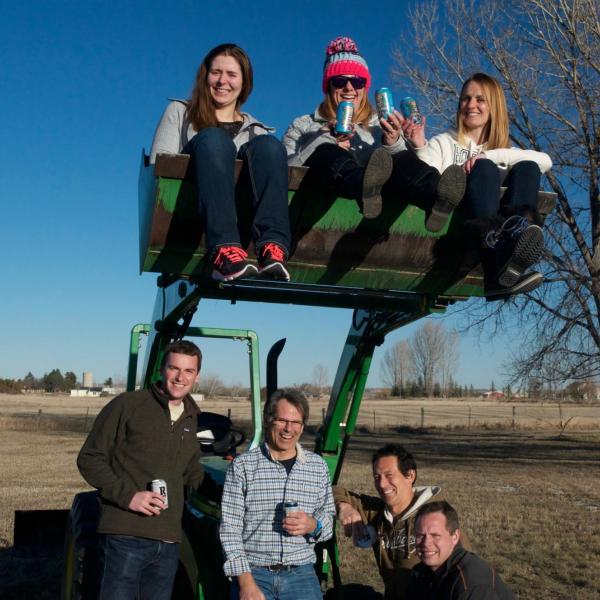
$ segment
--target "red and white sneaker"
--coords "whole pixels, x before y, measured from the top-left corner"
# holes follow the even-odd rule
[[[244,277],[252,277],[258,275],[258,269],[253,265],[247,262],[247,253],[241,248],[237,246],[222,246],[217,248],[212,260],[214,269],[211,275],[213,279],[221,281],[229,281]]]
[[[287,281],[291,279],[286,267],[287,258],[286,253],[283,247],[276,243],[272,242],[265,244],[260,250],[258,258],[259,270],[259,276],[276,280]]]

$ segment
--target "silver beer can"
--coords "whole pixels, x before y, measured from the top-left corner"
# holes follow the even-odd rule
[[[375,94],[376,104],[378,115],[380,119],[387,119],[394,109],[393,98],[390,90],[386,87],[377,90]]]
[[[283,506],[284,510],[285,516],[287,516],[294,512],[296,512],[300,510],[298,502],[294,501],[286,501]]]
[[[336,119],[337,121],[334,132],[339,135],[352,134],[352,121],[354,109],[354,105],[353,102],[347,101],[343,101],[338,106],[336,114]]]
[[[400,109],[402,114],[404,118],[413,120],[411,121],[418,125],[422,124],[422,116],[420,113],[415,99],[409,96],[402,99],[400,103]]]
[[[165,480],[160,479],[156,479],[151,481],[151,491],[164,497],[164,509],[168,508],[168,502],[167,485]]]

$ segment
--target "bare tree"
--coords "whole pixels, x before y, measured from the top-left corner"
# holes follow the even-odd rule
[[[222,381],[219,376],[212,374],[208,374],[200,378],[198,388],[199,392],[204,394],[207,398],[217,395],[224,389],[224,385]]]
[[[411,85],[431,123],[445,129],[453,124],[459,90],[463,81],[476,71],[486,71],[500,80],[507,94],[512,140],[515,145],[549,152],[554,166],[547,176],[547,184],[558,196],[557,209],[546,221],[547,252],[543,266],[547,284],[533,293],[501,305],[470,304],[469,324],[483,326],[483,331],[506,325],[506,311],[517,317],[520,343],[509,364],[513,380],[525,381],[531,376],[549,381],[582,380],[600,375],[600,0],[430,0],[414,4],[410,14],[410,44],[403,43],[402,50],[395,53],[395,69],[404,89]]]
[[[406,383],[413,372],[414,366],[409,344],[406,340],[402,340],[395,343],[392,347],[387,349],[384,355],[381,368],[381,375],[383,382],[391,388],[391,392],[393,396],[398,396],[404,393]]]
[[[328,384],[329,378],[329,373],[327,367],[320,363],[314,366],[312,380],[316,393],[320,394]]]
[[[454,332],[447,332],[441,322],[426,321],[411,337],[409,344],[415,371],[418,377],[422,379],[424,388],[427,396],[432,397],[436,377],[445,377],[447,382],[450,379],[458,363],[457,347],[458,337]],[[456,357],[448,356],[455,353]]]
[[[454,330],[449,332],[444,332],[444,348],[440,359],[439,368],[440,384],[443,397],[448,397],[449,389],[453,381],[453,376],[458,367],[459,361],[459,334]]]

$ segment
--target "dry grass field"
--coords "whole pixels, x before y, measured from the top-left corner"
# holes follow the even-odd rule
[[[401,442],[415,453],[419,467],[419,484],[434,483],[442,486],[445,496],[456,506],[477,552],[496,566],[521,599],[590,600],[600,597],[600,575],[595,565],[600,555],[600,432],[598,407],[580,407],[596,415],[575,417],[560,436],[557,406],[550,407],[556,416],[534,417],[530,423],[492,429],[493,419],[486,427],[476,426],[472,407],[472,428],[468,430],[438,418],[440,427],[420,431],[404,427],[366,432],[373,409],[369,401],[362,412],[370,417],[351,443],[340,482],[355,490],[371,492],[370,452],[388,441]],[[68,508],[74,494],[87,488],[76,469],[75,458],[93,417],[107,400],[0,396],[0,477],[0,597],[6,600],[58,598],[61,553],[27,558],[12,549],[14,510]],[[382,591],[371,552],[353,548],[346,539],[341,541],[342,573],[345,583],[361,583]],[[248,403],[218,403],[219,412],[242,410]],[[421,406],[433,417],[435,404],[414,401],[418,420]],[[563,406],[563,421],[571,417],[572,404]],[[400,416],[411,407],[394,408]],[[525,405],[518,404],[516,413],[525,412]],[[208,402],[202,405],[205,410],[216,409]],[[385,410],[393,410],[395,403],[387,402]],[[440,413],[453,409],[438,406]],[[485,402],[487,411],[496,406]],[[319,406],[312,411],[316,417],[320,412]]]

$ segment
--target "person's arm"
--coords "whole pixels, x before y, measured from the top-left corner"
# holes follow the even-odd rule
[[[318,497],[316,504],[316,509],[313,516],[318,522],[320,526],[318,532],[314,533],[310,532],[309,535],[313,540],[321,542],[330,539],[333,535],[333,528],[335,516],[335,506],[333,498],[332,489],[331,485],[329,481],[328,469],[325,463],[321,459],[321,470],[322,484],[319,490]]]
[[[302,166],[308,159],[319,145],[326,143],[337,143],[331,132],[329,127],[325,124],[320,128],[315,128],[313,119],[308,115],[305,115],[294,120],[285,133],[282,139],[284,145],[288,156],[288,164],[291,166]]]
[[[552,166],[552,161],[548,154],[531,150],[516,148],[501,148],[485,151],[485,157],[493,161],[497,166],[509,168],[522,161],[532,161],[538,164],[542,174],[550,170]]]
[[[157,154],[165,153],[170,154],[176,154],[180,152],[181,134],[183,124],[182,121],[184,112],[182,103],[173,101],[167,106],[158,124],[152,143],[150,155],[150,163],[154,165]]]
[[[142,492],[136,489],[128,479],[117,476],[110,464],[110,457],[112,449],[124,440],[125,425],[122,420],[124,402],[118,397],[103,408],[96,418],[92,428],[77,458],[77,465],[81,474],[90,485],[98,489],[102,498],[117,505],[125,510],[130,508],[130,503],[134,502],[134,510],[148,514],[144,510],[149,510],[148,505],[152,503],[152,492]]]
[[[458,590],[452,595],[452,600],[499,600],[499,596],[495,592],[492,587],[492,582],[488,585],[479,585],[471,586],[467,589]]]
[[[224,572],[227,577],[236,577],[250,572],[250,565],[243,546],[243,527],[245,515],[245,493],[246,483],[243,469],[235,459],[229,467],[225,480],[221,505],[221,521],[219,534],[225,557]]]
[[[441,173],[449,166],[454,163],[453,157],[450,155],[442,137],[444,134],[439,136],[435,136],[429,140],[425,140],[425,144],[423,146],[419,147],[414,146],[413,148],[419,159],[420,159],[429,165],[434,167]]]

